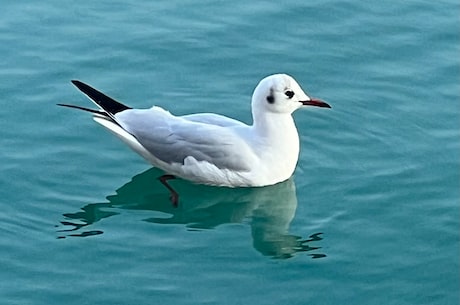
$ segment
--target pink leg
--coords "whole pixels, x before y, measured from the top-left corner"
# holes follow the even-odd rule
[[[171,192],[170,198],[172,203],[174,207],[177,207],[178,205],[179,196],[177,192],[167,183],[167,180],[176,179],[176,178],[174,175],[166,174],[159,177],[160,182]]]

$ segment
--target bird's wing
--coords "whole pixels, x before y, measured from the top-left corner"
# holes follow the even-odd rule
[[[185,158],[192,157],[198,161],[206,161],[221,169],[226,169],[240,171],[248,171],[256,160],[256,155],[246,141],[238,133],[235,128],[221,126],[213,124],[208,124],[199,120],[191,120],[175,116],[159,107],[153,107],[149,109],[130,109],[115,114],[115,119],[120,126],[134,136],[141,145],[155,157],[166,163],[178,163],[183,164]]]
[[[245,124],[237,120],[221,115],[210,113],[196,113],[198,114],[193,114],[181,116],[181,118],[188,120],[188,121],[209,124],[224,127],[246,126],[245,125]]]

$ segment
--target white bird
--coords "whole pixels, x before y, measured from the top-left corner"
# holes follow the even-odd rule
[[[85,110],[93,113],[94,120],[112,132],[130,147],[153,165],[163,170],[166,174],[160,177],[160,181],[170,190],[172,202],[177,205],[178,195],[166,181],[176,176],[196,183],[229,187],[257,187],[271,185],[290,179],[295,169],[299,155],[299,137],[292,115],[294,111],[304,106],[331,107],[323,101],[309,97],[292,77],[285,74],[275,74],[262,79],[254,91],[252,98],[252,125],[248,125],[237,120],[213,113],[204,113],[176,116],[156,105],[148,109],[133,109],[120,103],[82,82],[73,79],[72,83],[92,100],[101,109],[97,110],[62,103],[57,105]]]

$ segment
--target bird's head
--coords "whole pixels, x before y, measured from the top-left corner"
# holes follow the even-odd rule
[[[253,112],[262,111],[276,113],[285,113],[290,114],[296,110],[303,106],[313,106],[331,108],[331,106],[325,102],[308,96],[291,76],[284,74],[273,74],[261,80],[255,89],[253,94],[252,101]]]

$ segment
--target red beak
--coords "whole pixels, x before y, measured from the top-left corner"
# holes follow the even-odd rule
[[[312,98],[310,100],[306,101],[301,101],[303,105],[308,106],[313,106],[327,108],[333,108],[330,105],[323,101],[318,99]]]

